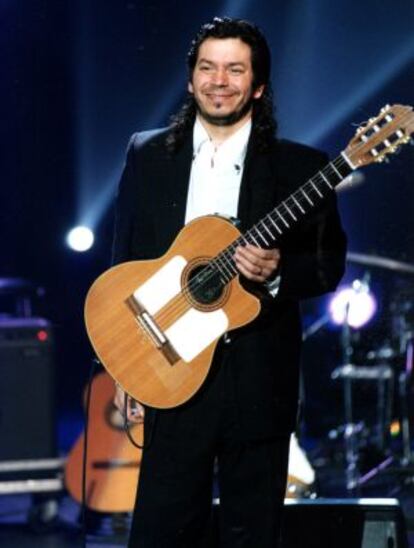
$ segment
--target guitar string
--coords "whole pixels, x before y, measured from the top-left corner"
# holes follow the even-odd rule
[[[270,231],[275,231],[274,223],[267,219],[273,214],[280,212],[282,218],[288,214],[289,224],[284,227],[282,233],[275,236],[274,242],[289,228],[295,224],[300,217],[296,219],[291,215],[291,208],[297,215],[298,209],[303,216],[327,196],[321,192],[320,186],[315,188],[314,183],[320,183],[325,182],[328,187],[328,192],[334,189],[322,175],[327,175],[330,183],[328,170],[332,170],[332,166],[339,169],[345,165],[351,167],[341,154],[329,163],[268,213],[265,217],[260,220],[247,231],[241,235],[209,262],[204,268],[208,268],[222,257],[230,264],[230,279],[225,279],[225,286],[239,273],[232,271],[234,267],[233,252],[238,242],[246,241],[250,244],[248,238],[256,239],[251,234],[254,230],[260,235],[257,226],[261,224]],[[185,295],[191,295],[194,290],[202,287],[221,271],[216,264],[216,270],[212,269],[212,273],[206,276],[201,282],[197,281],[197,277],[193,278],[188,284],[184,285],[180,292],[165,305],[154,318],[160,326],[170,318],[175,316],[192,307],[190,300]],[[316,193],[318,202],[309,208],[307,193]],[[370,144],[368,140],[354,146],[354,153]],[[340,174],[341,178],[338,182],[334,183],[335,186],[344,180],[347,175]],[[409,118],[413,112],[409,112],[404,118]],[[302,212],[300,207],[305,205],[308,210],[304,207]]]

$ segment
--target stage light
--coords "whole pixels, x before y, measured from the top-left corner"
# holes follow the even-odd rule
[[[36,335],[38,340],[41,342],[46,342],[48,339],[48,334],[46,330],[39,330]]]
[[[94,235],[92,231],[87,227],[83,226],[79,226],[72,229],[68,234],[66,240],[69,247],[73,250],[79,252],[83,252],[89,250],[92,246],[94,242]]]
[[[329,311],[332,321],[336,324],[341,325],[347,322],[352,328],[360,328],[369,322],[375,314],[377,306],[376,301],[373,295],[370,291],[367,283],[360,280],[355,280],[351,286],[341,288],[334,296],[331,301],[329,307]]]

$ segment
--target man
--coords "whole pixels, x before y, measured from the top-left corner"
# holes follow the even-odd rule
[[[298,395],[298,371],[301,337],[298,300],[334,290],[344,271],[345,241],[333,196],[274,245],[247,245],[238,247],[234,257],[242,282],[261,294],[263,312],[249,325],[226,334],[218,344],[210,372],[202,388],[185,404],[170,410],[145,409],[145,446],[129,545],[138,548],[179,547],[196,547],[206,530],[211,510],[213,467],[217,462],[217,476],[220,493],[220,546],[265,548],[277,546],[286,483],[289,437],[295,426]],[[265,39],[257,27],[245,21],[216,18],[201,28],[191,46],[188,57],[190,97],[169,128],[132,136],[118,195],[114,245],[114,262],[155,258],[165,253],[183,224],[201,215],[218,213],[240,218],[242,228],[246,230],[325,165],[326,155],[304,146],[276,139],[270,79],[270,53]],[[143,406],[128,399],[127,416],[132,422],[144,415]],[[123,410],[125,396],[118,387],[115,402]]]

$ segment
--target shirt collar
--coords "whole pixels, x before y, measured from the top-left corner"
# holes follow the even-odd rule
[[[243,164],[246,154],[247,146],[252,126],[252,121],[250,117],[243,126],[221,144],[219,148],[220,151],[225,150],[226,154],[230,154],[233,160]],[[199,119],[199,117],[196,117],[193,132],[193,150],[195,154],[198,154],[203,145],[207,142],[212,142],[205,128]]]

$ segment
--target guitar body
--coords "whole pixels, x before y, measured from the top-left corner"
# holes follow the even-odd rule
[[[92,394],[89,415],[88,443],[86,467],[86,506],[95,511],[111,513],[128,512],[132,510],[134,506],[142,452],[129,441],[123,429],[123,418],[112,402],[115,390],[113,380],[104,372],[95,377],[92,383]],[[69,453],[65,468],[65,483],[69,493],[77,502],[82,503],[82,470],[85,435],[82,433]],[[142,444],[143,434],[143,424],[131,425],[131,433],[137,443]]]
[[[215,288],[213,278],[205,294],[199,295],[191,290],[195,277],[207,263],[240,236],[240,232],[228,221],[218,216],[207,216],[196,219],[181,230],[169,251],[158,260],[126,262],[113,267],[101,275],[94,283],[88,293],[85,306],[85,321],[88,334],[97,355],[108,372],[127,393],[140,402],[156,408],[169,408],[182,404],[195,394],[207,376],[218,340],[225,333],[250,322],[259,314],[260,301],[241,286],[238,277],[234,278],[222,289]]]

